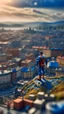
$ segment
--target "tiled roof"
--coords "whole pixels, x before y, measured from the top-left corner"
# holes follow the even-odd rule
[[[49,63],[48,61],[47,67],[50,68],[58,68],[59,66],[58,62],[54,61],[50,61]]]

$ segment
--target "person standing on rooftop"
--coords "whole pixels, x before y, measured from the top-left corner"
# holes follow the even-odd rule
[[[45,63],[47,66],[47,60],[45,56],[42,51],[41,51],[39,56],[37,57],[36,62],[37,65],[39,70],[38,69],[39,74],[39,78],[37,79],[41,80],[41,76],[44,80],[44,71]],[[42,74],[43,71],[43,76]]]

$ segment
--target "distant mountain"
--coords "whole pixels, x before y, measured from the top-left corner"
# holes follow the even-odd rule
[[[4,23],[0,23],[0,27],[20,27],[24,26],[20,23],[18,23],[12,24],[13,23],[8,24]]]
[[[33,22],[21,23],[17,22],[19,23],[10,23],[12,22],[8,23],[0,23],[0,27],[26,27],[24,26],[28,27],[32,27],[35,26],[33,27],[40,25],[53,25],[51,26],[56,25],[64,25],[64,21],[57,21],[53,22]]]

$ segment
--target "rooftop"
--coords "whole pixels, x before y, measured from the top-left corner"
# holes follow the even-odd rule
[[[22,99],[18,98],[13,101],[16,103],[18,103],[22,101]]]
[[[23,72],[27,72],[32,71],[36,68],[35,67],[27,68],[29,67],[24,67],[20,70]]]
[[[58,68],[59,66],[58,62],[54,61],[50,61],[49,63],[48,61],[47,67],[50,68]]]
[[[0,44],[1,44],[5,45],[11,43],[9,41],[7,42],[1,42],[0,40]]]
[[[12,71],[6,70],[2,71],[4,72],[0,71],[0,75],[3,76],[7,75],[8,74]],[[6,75],[4,75],[4,74],[5,74]]]
[[[27,63],[27,64],[31,62],[33,60],[29,60],[27,59],[21,62],[23,63]]]

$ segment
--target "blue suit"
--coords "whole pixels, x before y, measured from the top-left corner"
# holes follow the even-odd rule
[[[38,67],[38,73],[40,77],[43,73],[44,76],[44,65],[42,67],[39,65],[39,62],[41,58],[45,59],[45,60],[44,64],[46,63],[47,66],[47,61],[45,57],[45,56],[40,57],[39,55],[36,60],[36,64]]]

